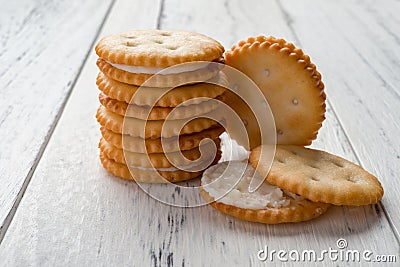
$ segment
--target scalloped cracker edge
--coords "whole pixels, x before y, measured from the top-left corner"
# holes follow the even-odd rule
[[[278,144],[285,144],[308,145],[317,137],[318,131],[321,127],[325,117],[326,106],[325,102],[326,96],[324,92],[324,85],[322,81],[321,74],[316,70],[316,66],[310,61],[310,57],[304,54],[302,50],[289,43],[282,39],[271,37],[258,36],[249,38],[247,40],[241,41],[230,50],[225,53],[225,60],[227,65],[234,67],[248,75],[260,87],[268,101],[274,115],[277,131],[277,140]],[[250,136],[255,136],[259,135],[259,130],[255,129],[248,129]],[[245,114],[239,114],[244,118],[249,116]],[[292,76],[288,76],[289,71],[293,72]],[[285,89],[284,93],[277,89]],[[254,143],[252,147],[259,145]],[[286,83],[288,87],[284,87]],[[302,87],[298,86],[302,83]]]
[[[125,151],[115,147],[104,139],[102,137],[99,143],[100,150],[104,155],[118,163],[125,164],[133,167],[135,166],[147,168],[169,168],[177,166],[184,167],[191,164],[202,156],[206,159],[212,159],[216,156],[210,153],[215,152],[214,147],[219,151],[221,141],[218,137],[215,141],[213,145],[212,141],[202,145],[202,150],[204,154],[201,153],[199,146],[190,150],[180,151],[168,153],[168,157],[163,153],[154,153],[150,154]]]
[[[128,105],[128,103],[111,98],[107,96],[103,93],[99,93],[99,102],[110,111],[123,116],[132,117],[144,120],[164,120],[167,118],[172,120],[189,118],[201,115],[212,111],[219,107],[220,103],[224,100],[224,93],[216,98],[207,100],[197,104],[175,107],[159,107],[141,106],[132,104]],[[168,117],[168,116],[173,110],[173,113]]]
[[[123,137],[121,134],[115,133],[102,126],[100,129],[103,137],[107,142],[120,149],[124,149],[128,151],[139,153],[163,153],[174,152],[178,149],[182,151],[191,149],[199,146],[201,141],[205,142],[207,141],[214,140],[224,132],[224,128],[218,125],[209,128],[197,133],[190,134],[186,134],[169,138],[170,139],[164,139],[162,145],[161,138],[149,139],[143,139],[138,137],[126,136]],[[179,142],[179,147],[176,147],[175,142]]]
[[[121,101],[141,106],[173,107],[186,104],[184,102],[192,104],[198,104],[206,100],[206,98],[216,98],[225,92],[226,88],[210,83],[201,83],[176,87],[170,90],[167,88],[154,88],[150,87],[142,88],[147,93],[142,93],[135,95],[139,88],[139,86],[132,85],[123,83],[112,79],[100,71],[95,82],[100,90],[109,97]],[[222,73],[207,82],[214,82],[226,86],[228,83],[225,76]],[[159,100],[160,90],[162,90],[162,96]]]
[[[116,133],[122,134],[128,134],[133,137],[150,138],[160,138],[163,133],[163,138],[169,138],[175,136],[200,132],[218,124],[218,122],[214,120],[206,118],[196,118],[190,121],[185,124],[187,119],[181,120],[171,120],[165,121],[161,120],[157,121],[148,121],[122,116],[107,110],[107,109],[101,105],[97,111],[96,117],[101,126],[103,126]],[[214,114],[207,113],[213,116],[218,117],[218,109],[210,113]],[[163,127],[165,127],[164,131],[162,132]]]
[[[106,170],[110,173],[120,178],[137,182],[148,183],[156,183],[179,182],[189,180],[197,177],[201,175],[204,171],[193,172],[189,172],[180,170],[174,171],[143,170],[132,168],[128,169],[127,165],[118,163],[111,159],[110,159],[100,152],[100,159],[101,163]],[[221,156],[221,153],[218,153],[216,158],[211,165],[216,164],[219,160]]]
[[[263,165],[262,154],[264,149],[269,149],[265,146],[260,146],[251,151],[250,160],[251,165],[262,173],[268,174],[266,178],[268,182],[281,188],[302,196],[312,201],[328,203],[336,205],[347,205],[356,206],[374,204],[381,200],[384,192],[379,180],[359,166],[342,158],[323,151],[297,146],[285,146],[281,145],[276,147],[276,152],[272,166],[268,173],[267,166]]]
[[[198,83],[204,82],[214,77],[219,73],[219,69],[213,67],[209,68],[203,68],[195,71],[185,72],[177,74],[171,74],[165,75],[141,74],[131,73],[117,68],[100,58],[99,58],[96,63],[101,72],[113,79],[121,82],[133,85],[151,87],[174,87],[182,85]]]
[[[319,217],[327,211],[329,204],[309,201],[305,199],[301,200],[296,200],[285,194],[286,198],[290,198],[290,203],[288,206],[279,208],[249,209],[242,208],[216,201],[200,186],[200,193],[204,200],[210,203],[211,206],[222,213],[235,217],[242,220],[267,224],[274,224],[307,221]]]
[[[163,68],[182,63],[196,61],[211,61],[221,57],[224,51],[224,47],[220,43],[213,39],[204,35],[197,33],[185,31],[147,30],[133,30],[103,37],[97,44],[95,48],[96,53],[99,57],[114,63],[135,66],[154,67]]]

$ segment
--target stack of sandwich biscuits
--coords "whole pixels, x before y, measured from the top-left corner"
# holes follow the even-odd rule
[[[102,135],[99,145],[102,165],[111,173],[122,178],[151,183],[164,182],[177,182],[191,179],[200,175],[204,169],[218,162],[221,156],[219,135],[225,130],[220,123],[219,103],[224,100],[225,88],[217,84],[224,83],[224,76],[213,62],[220,62],[225,49],[217,41],[200,34],[182,31],[138,30],[107,36],[100,40],[95,49],[98,56],[97,65],[100,69],[96,83],[100,90],[99,99],[101,104],[96,115]]]

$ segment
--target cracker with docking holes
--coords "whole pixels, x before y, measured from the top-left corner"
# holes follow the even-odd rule
[[[204,172],[201,182],[202,184],[200,190],[201,196],[216,209],[224,213],[242,220],[271,224],[306,221],[320,216],[328,210],[329,204],[310,201],[304,198],[283,190],[265,181],[257,190],[251,193],[248,190],[250,182],[254,175],[258,175],[248,162],[235,161],[220,163],[210,168]]]
[[[225,85],[225,87],[228,83],[225,76],[221,74],[208,81],[208,83],[201,83],[190,85],[185,85],[174,88],[170,90],[169,88],[163,88],[143,87],[139,90],[144,90],[146,92],[135,95],[138,91],[140,87],[127,84],[111,79],[101,72],[97,75],[96,83],[100,91],[101,91],[107,96],[114,99],[128,103],[143,106],[171,107],[175,107],[179,105],[194,104],[198,104],[208,99],[206,98],[215,98],[224,93],[225,88],[215,84]]]
[[[128,134],[134,137],[149,138],[168,138],[184,134],[190,134],[200,132],[213,126],[218,125],[218,121],[223,121],[223,114],[219,114],[218,109],[202,116],[210,116],[214,119],[200,117],[189,121],[187,119],[177,120],[169,120],[165,121],[161,120],[157,121],[149,121],[128,117],[124,117],[108,110],[104,107],[100,106],[97,112],[96,117],[100,124],[113,132],[123,134]]]
[[[129,180],[133,180],[137,182],[150,183],[180,182],[192,179],[201,175],[203,171],[192,172],[180,170],[176,168],[153,169],[151,168],[128,168],[127,165],[119,163],[107,157],[100,151],[100,160],[103,166],[107,171],[116,176],[125,179]],[[219,150],[211,166],[217,163],[221,157],[221,153]],[[208,166],[204,166],[204,169]]]
[[[126,135],[122,138],[122,135],[109,130],[104,127],[100,128],[103,137],[107,142],[120,149],[125,149],[123,150],[139,153],[166,153],[171,152],[189,150],[199,146],[201,142],[208,142],[216,139],[224,132],[224,128],[218,125],[209,128],[197,133],[181,135],[163,139],[159,138],[151,139],[143,139],[138,137],[134,137]]]
[[[99,97],[100,103],[109,110],[113,112],[123,116],[132,117],[144,120],[164,120],[168,117],[168,119],[171,120],[182,119],[199,116],[199,115],[211,112],[211,111],[216,109],[224,99],[224,93],[216,98],[210,99],[202,102],[198,104],[187,105],[183,105],[178,107],[161,107],[141,106],[127,103],[123,101],[119,101],[111,98],[100,92]],[[167,117],[170,113],[171,116]]]
[[[124,151],[113,146],[102,138],[101,139],[99,145],[100,150],[104,155],[118,163],[125,164],[132,167],[155,168],[170,168],[176,166],[180,166],[180,169],[188,170],[195,169],[191,166],[198,167],[194,165],[200,165],[201,161],[203,162],[207,161],[212,162],[215,157],[215,155],[220,148],[221,139],[217,138],[214,142],[209,142],[193,149],[184,151],[171,152],[166,154],[164,153],[155,153],[149,154]]]
[[[282,39],[261,36],[252,38],[240,42],[225,53],[225,60],[226,64],[235,68],[247,75],[254,81],[266,97],[274,116],[277,133],[277,144],[308,145],[315,139],[325,117],[325,100],[324,85],[321,79],[321,75],[317,70],[315,65],[311,62],[309,56],[305,55],[300,49]],[[249,135],[251,139],[260,134],[258,128],[248,128]],[[247,114],[248,110],[242,108],[238,114],[245,119],[251,119],[251,115]],[[253,142],[250,147],[254,147],[261,144]],[[239,85],[238,90],[247,90]],[[247,123],[252,126],[255,123]]]
[[[381,200],[384,192],[379,180],[359,166],[340,157],[318,150],[296,146],[288,146],[282,145],[276,147],[276,152],[272,166],[266,178],[269,183],[276,185],[281,188],[302,196],[312,201],[328,203],[338,205],[351,205],[356,206],[374,204]],[[261,146],[251,151],[250,158],[251,165],[262,173],[267,173],[268,166],[263,165],[262,154],[269,147],[265,146]]]
[[[104,37],[98,43],[94,49],[99,57],[97,64],[101,71],[110,77],[114,79],[128,84],[141,85],[146,82],[146,86],[154,87],[175,86],[179,83],[184,83],[190,81],[196,81],[201,82],[209,79],[218,73],[219,69],[212,66],[207,62],[215,61],[219,62],[223,54],[224,50],[223,46],[219,43],[211,38],[197,33],[182,31],[148,30],[134,30]],[[188,64],[175,67],[172,69],[163,70],[162,75],[152,76],[165,68],[184,63],[192,63],[197,61],[203,61],[203,63]]]

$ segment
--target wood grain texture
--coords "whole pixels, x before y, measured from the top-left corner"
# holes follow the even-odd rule
[[[323,67],[322,72],[326,73],[325,80],[327,87],[333,89],[328,92],[328,96],[337,113],[359,163],[365,168],[376,175],[381,181],[385,190],[385,195],[382,202],[399,240],[400,219],[399,204],[400,188],[397,181],[400,174],[400,141],[398,137],[400,133],[400,80],[398,74],[400,70],[400,52],[398,48],[400,43],[400,35],[397,30],[399,19],[393,16],[394,11],[400,12],[400,3],[396,1],[385,1],[383,5],[377,5],[372,1],[349,1],[329,2],[322,4],[317,1],[307,1],[308,11],[301,9],[298,3],[288,4],[282,0],[283,8],[292,22],[292,27],[301,38],[301,43],[309,49],[313,56]],[[319,23],[322,19],[325,23]],[[306,20],[301,18],[307,16]]]
[[[16,206],[21,198],[53,129],[81,67],[109,5],[110,1],[57,1],[36,1],[22,0],[3,3],[0,9],[0,94],[0,148],[0,241],[3,237],[3,232],[12,217]]]
[[[97,107],[97,92],[94,82],[96,74],[95,56],[92,52],[78,80],[68,103],[3,241],[0,245],[0,265],[52,265],[125,266],[266,266],[257,260],[256,253],[266,245],[271,249],[311,249],[320,250],[334,247],[339,237],[348,239],[349,249],[368,249],[377,253],[399,255],[399,246],[387,220],[379,205],[355,208],[333,207],[321,218],[307,223],[270,226],[240,221],[220,213],[208,206],[188,209],[177,208],[165,205],[149,197],[135,184],[112,177],[99,165],[97,144],[99,137],[99,127],[93,116]],[[158,23],[162,28],[194,30],[212,36],[228,47],[242,38],[262,33],[284,37],[290,40],[297,40],[278,2],[267,1],[250,3],[242,1],[165,1],[163,6],[157,1],[116,1],[116,3],[101,35],[131,28],[152,28]],[[333,109],[328,105],[327,119],[314,146],[340,155],[357,163],[357,158],[347,137]],[[328,62],[314,58],[323,73],[327,73]],[[303,41],[299,39],[305,51],[314,54]],[[160,6],[163,10],[161,20],[156,20]],[[325,21],[322,17],[319,24],[327,23],[329,15]],[[178,190],[172,197],[181,197]],[[335,70],[328,70],[334,78]],[[332,90],[329,85],[328,94]]]

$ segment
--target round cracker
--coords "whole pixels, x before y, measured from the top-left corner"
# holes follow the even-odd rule
[[[102,72],[113,79],[121,82],[133,85],[141,86],[142,85],[149,87],[163,88],[164,87],[174,87],[178,85],[198,83],[206,81],[218,75],[219,69],[214,66],[207,67],[194,71],[186,72],[175,74],[169,74],[165,75],[161,74],[157,75],[149,74],[141,74],[131,73],[124,70],[119,69],[113,66],[104,60],[99,58],[96,63],[101,72]]]
[[[241,42],[225,53],[225,60],[226,64],[235,68],[247,75],[256,83],[266,97],[274,116],[277,132],[277,140],[278,144],[309,145],[315,139],[325,117],[325,100],[324,85],[321,79],[321,74],[316,70],[316,66],[310,61],[310,58],[292,44],[284,40],[271,37],[260,36],[253,39],[253,37]],[[239,108],[238,114],[247,120],[252,119],[251,115],[247,114],[249,111],[243,108]],[[251,128],[247,127],[250,137],[259,135],[258,127]],[[227,102],[237,102],[235,99],[231,100],[228,97]],[[260,144],[252,144],[253,147]],[[249,123],[250,126],[255,123]]]
[[[212,207],[221,212],[239,219],[242,220],[267,224],[274,224],[307,221],[318,217],[325,213],[329,207],[328,204],[317,202],[312,202],[305,199],[300,202],[291,200],[291,204],[287,207],[279,208],[269,208],[256,210],[252,209],[245,209],[230,205],[215,201],[203,188],[200,188],[201,195],[205,201],[209,202]],[[290,196],[286,195],[286,197],[291,198]]]
[[[207,140],[214,140],[224,132],[224,127],[217,125],[197,133],[180,135],[161,141],[161,138],[149,139],[144,139],[125,135],[123,138],[121,134],[115,133],[102,126],[100,129],[103,137],[107,142],[120,149],[124,149],[128,151],[139,153],[163,153],[174,152],[178,149],[182,151],[191,149],[199,146],[201,141],[207,142]],[[176,142],[178,142],[178,148]]]
[[[166,172],[166,171],[147,170],[135,169],[131,168],[130,170],[125,164],[118,163],[111,159],[107,157],[100,151],[100,160],[104,168],[109,172],[117,177],[129,180],[134,180],[135,182],[152,183],[158,183],[177,182],[189,180],[198,176],[203,172],[188,172],[180,170]]]
[[[170,120],[182,119],[199,116],[203,114],[208,113],[216,109],[219,105],[224,99],[224,93],[216,98],[196,104],[184,106],[175,107],[158,107],[156,106],[152,108],[149,106],[142,106],[131,104],[108,97],[103,93],[99,93],[99,100],[102,105],[109,110],[115,113],[123,116],[132,117],[144,120],[165,120],[168,117],[169,121]],[[167,116],[173,111],[170,117]]]
[[[338,156],[333,155],[323,151],[296,146],[286,146],[282,145],[276,147],[276,152],[272,166],[269,172],[267,168],[262,161],[262,151],[268,149],[266,146],[260,146],[251,151],[250,157],[250,161],[253,167],[259,169],[260,173],[269,173],[266,178],[269,183],[276,185],[281,188],[302,196],[313,201],[333,204],[338,205],[349,205],[356,206],[374,204],[381,200],[384,192],[380,183],[376,177],[369,173],[359,166]]]
[[[107,157],[100,151],[100,159],[101,163],[106,170],[112,174],[118,177],[123,179],[132,180],[136,182],[149,183],[156,183],[179,182],[189,180],[197,177],[202,174],[203,171],[193,172],[184,171],[180,170],[172,171],[157,171],[156,169],[152,170],[143,170],[135,168],[128,168],[127,165],[115,162],[115,161]],[[219,160],[222,154],[219,152],[213,163],[210,165],[216,164]]]
[[[183,168],[194,163],[193,161],[199,160],[201,157],[206,160],[214,158],[215,146],[219,151],[221,140],[218,138],[212,142],[208,142],[202,145],[200,150],[200,146],[189,150],[168,153],[168,157],[163,153],[154,153],[150,154],[142,153],[137,153],[123,150],[115,147],[102,138],[100,139],[99,146],[100,150],[104,155],[118,163],[125,164],[131,167],[156,168],[169,168],[177,166]]]
[[[147,90],[143,93],[135,95],[139,88],[138,86],[126,84],[112,79],[101,72],[97,75],[96,83],[99,89],[106,95],[111,98],[128,103],[143,106],[171,107],[175,107],[179,105],[198,104],[208,99],[206,98],[215,98],[224,93],[225,88],[211,83],[201,83],[190,85],[184,85],[172,89],[166,88],[156,88],[148,87],[140,89],[142,90]],[[227,84],[226,77],[222,74],[209,81],[225,85]],[[160,95],[160,89],[162,97],[158,99]]]
[[[171,66],[182,63],[196,61],[211,61],[221,57],[224,51],[224,47],[218,42],[213,39],[201,34],[192,32],[182,31],[150,30],[134,30],[104,37],[98,43],[94,49],[99,57],[112,63],[137,66],[165,68]]]
[[[206,191],[205,187],[201,186],[200,189],[201,196],[213,207],[219,211],[242,220],[268,224],[272,224],[307,221],[318,217],[327,211],[329,204],[314,202],[308,200],[297,196],[292,196],[284,191],[283,196],[291,202],[288,205],[277,208],[267,207],[260,209],[249,209],[232,205],[226,204],[218,200],[216,200]],[[214,166],[203,174],[205,177],[213,174],[210,170],[221,167],[226,167],[230,162],[223,162]],[[215,177],[210,180],[217,179],[220,177]],[[240,172],[236,175],[240,176]],[[203,182],[204,176],[202,181]]]
[[[187,119],[181,120],[171,120],[165,121],[161,120],[157,121],[147,121],[128,117],[124,117],[108,110],[101,105],[97,111],[96,117],[101,126],[103,126],[112,131],[120,134],[124,133],[134,137],[147,138],[160,138],[163,133],[163,138],[168,138],[184,134],[188,134],[200,132],[218,124],[217,121],[207,118],[196,118],[187,122]],[[207,114],[217,119],[219,115],[222,122],[222,114],[218,114],[218,109]],[[164,131],[162,131],[164,126]]]

